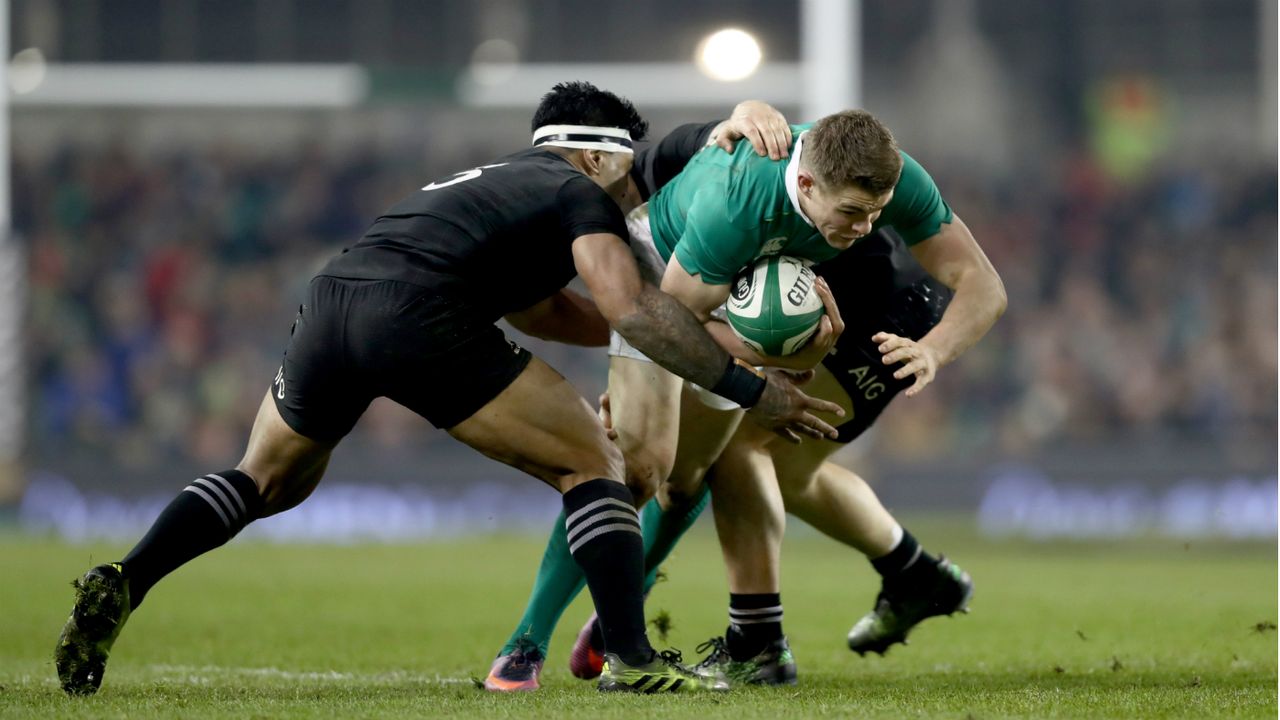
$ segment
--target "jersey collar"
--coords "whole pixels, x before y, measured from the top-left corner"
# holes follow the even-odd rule
[[[813,222],[807,217],[800,205],[798,194],[798,176],[803,140],[807,130],[797,135],[784,176],[785,184],[791,203],[801,218],[810,226],[814,226]]]

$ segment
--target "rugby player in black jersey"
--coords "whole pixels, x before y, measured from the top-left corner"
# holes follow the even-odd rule
[[[655,653],[646,637],[640,592],[643,563],[639,525],[622,460],[595,413],[561,375],[504,336],[494,323],[505,314],[537,315],[540,304],[560,312],[587,307],[586,300],[564,288],[579,273],[607,324],[671,371],[748,408],[759,421],[787,436],[835,436],[833,427],[809,411],[841,412],[835,404],[808,398],[783,375],[761,375],[728,355],[682,304],[642,281],[626,241],[627,231],[618,201],[633,163],[632,139],[642,137],[647,127],[630,103],[585,83],[565,83],[545,95],[533,118],[533,147],[427,185],[381,215],[360,241],[329,262],[313,280],[293,327],[283,362],[260,407],[244,457],[236,467],[197,478],[169,504],[135,548],[121,561],[95,567],[78,580],[75,604],[54,651],[61,687],[71,695],[97,692],[111,647],[127,619],[157,581],[191,559],[225,543],[251,521],[290,509],[305,499],[321,479],[331,452],[375,397],[386,397],[409,408],[482,453],[534,475],[562,492],[572,555],[581,566],[598,609],[609,654],[600,689],[656,692],[720,689],[724,685],[681,667],[675,655]]]

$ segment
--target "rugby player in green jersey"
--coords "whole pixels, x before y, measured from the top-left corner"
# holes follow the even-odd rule
[[[796,126],[788,160],[760,156],[744,142],[731,154],[704,149],[647,205],[628,215],[633,250],[643,270],[705,320],[725,300],[733,274],[762,254],[781,253],[821,261],[835,257],[874,229],[893,227],[922,263],[956,292],[950,309],[924,333],[875,332],[872,349],[882,365],[900,364],[892,379],[911,380],[910,396],[931,382],[935,372],[984,334],[1005,307],[999,279],[966,228],[953,216],[922,167],[897,149],[888,131],[867,113],[852,111],[825,118],[812,126]],[[659,503],[645,509],[646,565],[651,574],[701,509],[696,501],[705,469],[721,454],[740,416],[695,386],[688,386],[683,409],[680,404],[684,383],[653,365],[619,338],[613,338],[609,385],[618,439],[628,463],[628,478],[638,498],[658,492]],[[529,608],[516,633],[495,662],[490,680],[510,680],[503,661],[522,654],[539,666],[546,647],[528,647],[530,638],[544,642],[567,601],[547,608],[542,600],[573,587],[572,568],[561,561],[557,538],[553,535]],[[748,621],[734,623],[759,649],[771,626],[781,641],[781,607],[777,594],[751,578],[736,582],[731,563],[731,618]],[[764,358],[748,351],[721,323],[710,323],[714,333],[737,356],[751,363],[806,368],[822,361],[839,337],[840,320],[828,288],[818,283],[833,324],[824,326],[810,346],[790,358]],[[887,549],[868,541],[861,546],[875,557],[908,554],[902,568],[919,564],[919,547],[885,512],[879,519],[891,524]],[[776,495],[750,489],[762,484],[755,478],[742,484],[744,518],[773,510]],[[906,632],[928,613],[901,617],[864,649]],[[755,554],[766,578],[777,560],[748,543],[746,556]],[[834,475],[815,471],[830,451],[813,451],[818,461],[805,479],[810,486]],[[733,516],[733,492],[717,508]],[[490,689],[533,689],[537,672],[523,688],[495,685]]]

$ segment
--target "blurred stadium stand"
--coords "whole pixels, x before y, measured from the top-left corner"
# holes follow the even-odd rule
[[[863,3],[863,105],[887,120],[904,148],[923,163],[999,269],[1009,291],[1009,311],[992,333],[914,400],[901,400],[847,457],[894,507],[976,512],[996,532],[1115,532],[1129,518],[1172,533],[1275,534],[1277,367],[1277,210],[1274,3],[1234,0],[1022,3],[1011,0]],[[50,63],[330,63],[367,72],[367,95],[347,109],[65,106],[14,97],[13,224],[29,269],[27,469],[32,517],[69,531],[48,509],[82,496],[163,497],[188,478],[238,459],[259,401],[274,373],[306,281],[324,259],[356,239],[382,208],[428,181],[524,145],[530,107],[467,107],[456,88],[476,47],[492,37],[509,42],[523,63],[684,63],[703,34],[729,24],[756,32],[776,68],[800,59],[798,13],[790,2],[666,0],[615,4],[603,15],[594,1],[419,2],[408,0],[12,0],[12,50],[39,46]],[[400,521],[447,531],[458,512],[503,518],[499,497],[537,497],[554,513],[552,494],[462,447],[403,409],[379,401],[336,454],[328,485],[382,487],[436,504],[432,521],[405,509]],[[592,398],[604,385],[605,353],[529,342]],[[646,107],[656,136],[680,122],[718,117],[728,103]],[[138,507],[122,505],[115,519],[132,533]],[[799,121],[792,98],[781,108]]]

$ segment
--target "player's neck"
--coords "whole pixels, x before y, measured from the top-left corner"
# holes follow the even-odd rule
[[[590,175],[582,152],[574,149],[549,146],[545,146],[545,149],[557,155],[565,160],[576,169],[589,177]]]

